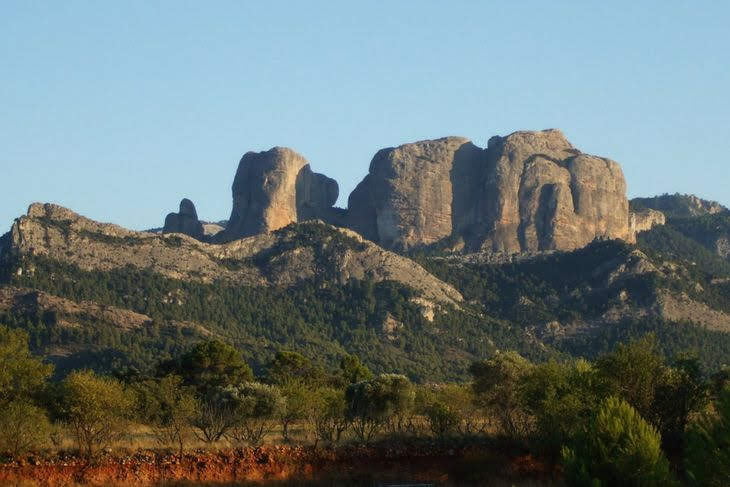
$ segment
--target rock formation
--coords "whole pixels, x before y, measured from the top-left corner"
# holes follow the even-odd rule
[[[717,202],[703,199],[691,194],[676,194],[666,194],[650,197],[635,198],[631,200],[631,204],[632,208],[638,210],[647,208],[657,210],[663,212],[667,218],[686,218],[698,216],[720,214],[730,214],[730,210]]]
[[[656,225],[664,225],[666,222],[666,216],[660,211],[649,209],[644,209],[630,212],[630,228],[634,235],[644,231],[647,231]]]
[[[312,172],[307,161],[299,154],[288,148],[275,147],[266,152],[247,152],[240,161],[232,187],[233,199],[233,207],[230,219],[226,230],[220,234],[222,240],[230,240],[272,231],[283,227],[291,223],[321,217],[334,205],[338,195],[338,187],[337,182],[323,175]]]
[[[205,233],[203,225],[198,219],[196,208],[191,200],[186,198],[181,200],[178,213],[171,213],[166,216],[162,233],[182,233],[197,239],[202,239]]]
[[[404,249],[416,246],[432,244],[450,236],[455,225],[461,223],[452,221],[457,216],[465,216],[471,195],[466,190],[470,184],[469,178],[473,175],[475,167],[482,159],[483,151],[472,144],[466,139],[458,137],[449,137],[430,141],[424,141],[381,150],[376,154],[371,163],[369,173],[350,195],[346,223],[367,238],[390,248]]]
[[[524,251],[565,250],[581,247],[597,238],[616,238],[632,241],[634,236],[630,229],[625,181],[620,166],[614,161],[581,153],[570,144],[558,129],[535,132],[517,132],[505,137],[491,137],[487,149],[480,149],[466,139],[454,137],[419,142],[379,151],[372,160],[369,173],[350,196],[346,225],[384,246],[402,250],[447,240],[463,242],[467,249],[511,253]]]

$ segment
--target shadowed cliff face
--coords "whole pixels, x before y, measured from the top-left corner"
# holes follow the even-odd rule
[[[181,201],[178,213],[171,213],[167,215],[163,229],[163,233],[182,233],[197,239],[202,239],[205,233],[203,225],[198,219],[196,208],[191,200],[186,198]]]

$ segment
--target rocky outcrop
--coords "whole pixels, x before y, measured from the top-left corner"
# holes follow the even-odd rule
[[[730,210],[716,201],[705,200],[693,195],[674,193],[676,194],[666,194],[650,197],[635,198],[631,200],[631,205],[633,210],[652,209],[663,212],[667,218],[686,218],[706,215],[723,214],[730,214]]]
[[[166,216],[162,233],[181,233],[197,239],[202,239],[205,234],[203,224],[199,221],[195,206],[191,200],[186,198],[181,200],[178,213],[171,213]]]
[[[350,196],[346,224],[368,238],[387,247],[402,250],[446,241],[462,243],[467,249],[509,253],[572,249],[581,247],[597,238],[634,240],[630,227],[625,182],[620,166],[614,161],[581,153],[557,129],[537,132],[517,132],[505,137],[491,137],[487,149],[480,149],[465,138],[453,137],[424,141],[379,151],[371,163],[369,173]]]
[[[630,212],[629,224],[631,232],[635,235],[641,232],[650,230],[652,228],[656,225],[664,225],[666,222],[666,216],[660,211],[649,209],[644,209],[642,210],[634,211]]]
[[[115,225],[96,222],[57,205],[36,203],[30,206],[27,215],[17,218],[6,238],[2,258],[14,261],[13,272],[19,275],[36,272],[32,257],[39,257],[74,265],[84,270],[111,271],[129,266],[154,272],[169,278],[202,282],[225,281],[244,286],[267,286],[290,287],[302,281],[324,279],[333,283],[346,284],[350,279],[400,282],[416,291],[416,297],[427,301],[422,308],[459,303],[463,298],[456,289],[433,276],[412,260],[383,249],[350,230],[334,227],[319,221],[310,221],[222,244],[205,243],[182,234],[157,234],[131,231]]]
[[[430,141],[424,141],[381,150],[376,154],[371,163],[369,173],[350,195],[348,207],[347,224],[367,238],[390,248],[403,249],[435,243],[451,235],[455,226],[459,226],[461,222],[453,220],[457,216],[466,216],[470,195],[465,189],[470,185],[469,178],[474,172],[474,165],[479,163],[483,152],[466,139],[458,137],[449,137]]]
[[[321,217],[334,205],[338,195],[338,187],[335,181],[323,175],[312,172],[306,159],[291,149],[279,147],[275,147],[268,151],[262,152],[248,152],[241,158],[232,187],[233,207],[227,229],[219,234],[221,240],[229,240],[277,230],[291,223]]]

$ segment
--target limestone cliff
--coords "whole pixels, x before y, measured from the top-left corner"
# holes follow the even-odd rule
[[[312,172],[306,159],[291,149],[279,147],[274,147],[268,151],[256,153],[248,152],[241,159],[232,185],[233,207],[229,222],[225,230],[219,234],[220,240],[228,241],[279,229],[291,223],[319,217],[335,204],[338,194],[338,187],[335,181],[323,175]]]
[[[649,230],[656,225],[664,225],[666,222],[666,216],[660,211],[649,209],[644,209],[630,212],[630,226],[631,232],[635,235],[641,232]]]
[[[506,137],[491,137],[487,150],[479,148],[466,139],[455,137],[423,141],[378,151],[371,163],[369,173],[350,196],[346,224],[365,236],[389,248],[404,249],[433,244],[443,240],[460,241],[469,249],[509,253],[580,248],[598,237],[633,241],[634,235],[630,228],[626,184],[620,166],[614,161],[581,153],[557,129],[536,132],[516,132]]]

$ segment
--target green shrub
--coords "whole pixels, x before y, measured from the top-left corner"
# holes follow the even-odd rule
[[[669,464],[661,449],[661,440],[658,432],[641,417],[636,410],[625,401],[615,397],[610,397],[603,401],[585,434],[575,440],[573,447],[564,447],[561,453],[564,466],[567,484],[571,486],[644,486],[665,486],[674,484],[669,471]]]
[[[431,432],[440,440],[454,433],[458,428],[461,422],[461,417],[457,411],[450,406],[442,402],[434,402],[425,407],[425,416],[430,428]]]
[[[383,374],[369,381],[363,381],[349,386],[346,391],[346,398],[348,406],[348,417],[352,422],[354,432],[359,440],[366,443],[370,442],[373,438],[383,427],[388,422],[396,423],[392,430],[399,429],[405,415],[413,406],[415,395],[412,385],[405,376],[396,374]]]
[[[37,393],[42,387],[54,369],[51,365],[45,364],[38,358],[30,353],[28,345],[28,335],[24,331],[11,329],[0,325],[0,408],[3,402],[25,399]]]
[[[250,382],[235,386],[229,386],[222,392],[228,395],[228,399],[231,403],[231,410],[233,417],[233,424],[228,435],[235,444],[257,446],[261,444],[265,436],[270,430],[274,420],[285,410],[286,402],[279,389],[275,386]]]
[[[320,388],[312,395],[310,413],[315,435],[317,441],[323,441],[331,445],[339,443],[343,434],[349,426],[350,422],[347,417],[347,405],[344,391],[333,388]]]
[[[592,365],[582,359],[572,363],[559,363],[552,361],[537,365],[520,381],[520,401],[524,407],[535,419],[534,439],[537,446],[550,456],[559,454],[562,445],[570,443],[580,431],[585,431],[599,401],[599,378]]]
[[[51,427],[45,411],[29,402],[21,400],[15,400],[4,405],[0,410],[0,451],[7,452],[16,457],[46,444],[49,438]]]
[[[136,394],[138,415],[143,422],[151,427],[158,442],[162,445],[173,444],[178,447],[178,452],[182,455],[184,447],[192,432],[192,426],[198,412],[199,406],[192,389],[183,385],[180,376],[167,376],[156,380],[149,380],[134,384],[133,389]]]
[[[62,397],[61,414],[78,446],[80,452],[87,457],[91,457],[101,449],[108,448],[124,434],[132,411],[133,401],[131,397],[118,381],[109,377],[98,376],[90,371],[78,371],[71,374],[65,379],[62,385]]]
[[[520,395],[520,383],[533,367],[531,363],[516,352],[510,351],[499,353],[490,359],[472,364],[470,371],[474,380],[473,388],[477,401],[489,412],[493,413],[498,419],[504,433],[515,438],[521,438],[525,436],[531,431],[532,419],[523,406]]]
[[[687,434],[686,465],[687,477],[692,485],[718,487],[730,485],[730,386],[726,386],[717,399],[715,414],[706,414],[695,424],[690,427]]]

